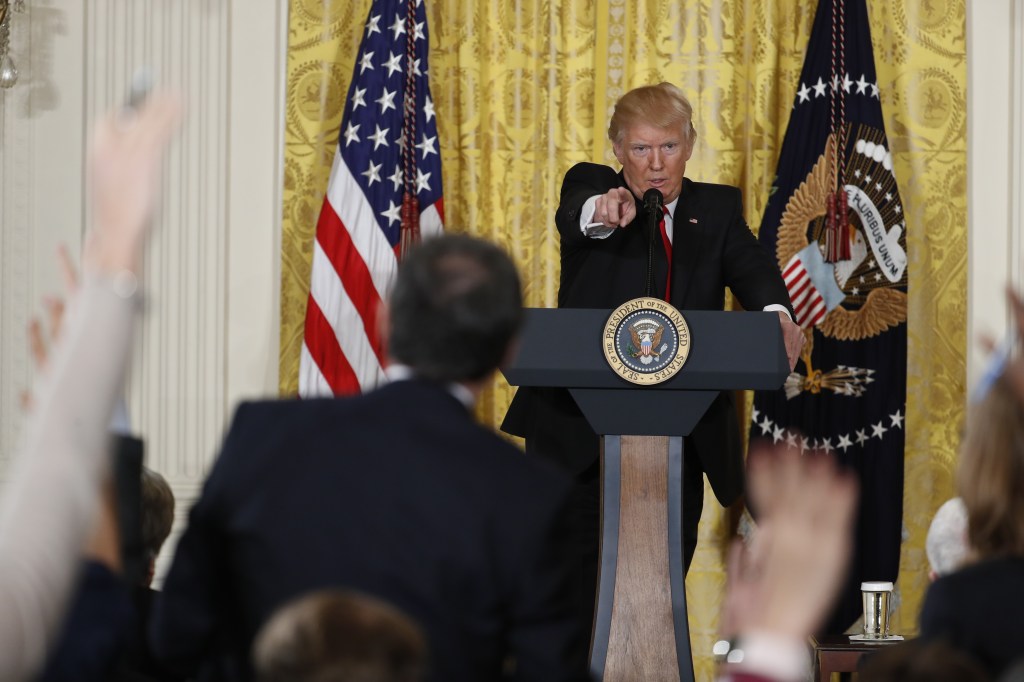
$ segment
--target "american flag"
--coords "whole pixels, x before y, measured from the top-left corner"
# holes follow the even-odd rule
[[[824,260],[822,251],[815,242],[796,253],[787,263],[782,271],[783,276],[796,316],[796,322],[805,329],[812,329],[822,321],[826,316],[843,303],[846,296],[842,289],[838,286],[835,275],[835,267]]]
[[[803,263],[798,257],[794,256],[783,271],[784,280],[793,305],[797,324],[806,329],[812,328],[825,317],[827,311],[824,300],[814,283]]]
[[[428,82],[428,38],[424,0],[374,0],[369,13],[346,102],[329,182],[317,225],[299,376],[299,392],[302,397],[363,392],[377,385],[383,376],[384,349],[379,337],[377,315],[392,286],[403,243],[416,239],[416,226],[423,237],[443,231],[443,208],[440,160],[436,120]]]

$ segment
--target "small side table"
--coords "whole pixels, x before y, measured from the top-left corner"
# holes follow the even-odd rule
[[[819,682],[830,682],[832,673],[839,672],[856,672],[861,658],[864,654],[876,651],[883,647],[904,641],[900,639],[874,640],[855,640],[851,641],[848,635],[828,635],[817,638],[812,638],[815,654],[815,679]]]

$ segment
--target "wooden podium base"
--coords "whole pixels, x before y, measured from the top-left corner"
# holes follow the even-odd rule
[[[686,607],[681,533],[683,437],[635,436],[605,436],[602,440],[602,530],[597,604],[591,651],[591,671],[596,679],[611,682],[630,680],[689,682],[694,681]]]

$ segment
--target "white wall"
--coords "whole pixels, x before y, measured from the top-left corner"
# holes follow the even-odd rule
[[[1021,208],[1024,195],[1024,0],[976,0],[967,2],[968,48],[968,217],[969,222],[968,329],[968,386],[972,385],[986,364],[976,342],[979,333],[988,333],[1000,338],[1005,334],[1009,319],[1002,292],[1008,281],[1021,290],[1024,261],[1024,213]]]
[[[60,241],[77,253],[88,215],[82,178],[87,132],[100,114],[123,101],[133,71],[142,64],[150,67],[157,83],[182,90],[187,104],[185,126],[168,163],[161,216],[145,265],[148,311],[138,341],[127,396],[134,429],[147,440],[147,463],[169,479],[177,495],[179,523],[196,496],[235,404],[240,398],[277,393],[283,102],[288,0],[28,0],[29,13],[13,16],[14,52],[22,80],[14,89],[0,92],[0,240],[0,469],[14,451],[23,419],[16,398],[32,376],[24,332],[28,319],[40,310],[40,296],[61,290],[53,254]]]

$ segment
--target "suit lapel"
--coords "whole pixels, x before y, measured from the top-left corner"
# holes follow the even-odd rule
[[[684,177],[682,190],[673,217],[673,302],[678,301],[678,307],[684,307],[688,291],[700,251],[703,230],[700,224],[700,208],[694,198],[693,183]]]

